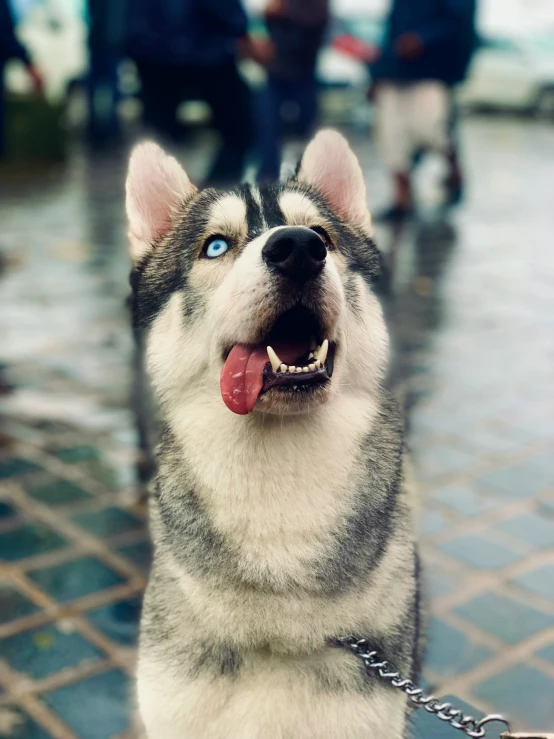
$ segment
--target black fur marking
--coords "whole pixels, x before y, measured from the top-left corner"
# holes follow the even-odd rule
[[[245,201],[247,212],[248,234],[248,240],[251,241],[263,232],[263,217],[261,207],[254,197],[252,191],[252,186],[244,185],[237,190],[237,194]]]
[[[182,278],[176,262],[172,263],[164,247],[160,248],[159,253],[154,246],[154,251],[147,260],[132,271],[130,280],[133,292],[132,314],[134,327],[139,328],[147,326],[163,308],[175,291],[179,289]]]
[[[234,553],[229,550],[223,538],[215,531],[207,514],[203,509],[193,488],[186,478],[186,469],[181,462],[179,491],[175,490],[173,484],[167,488],[169,495],[160,493],[159,487],[153,492],[164,527],[163,539],[177,558],[185,564],[192,562],[204,576],[213,576],[214,572],[235,574],[238,566]],[[164,461],[168,462],[165,453],[160,460],[160,468],[159,485],[164,486]]]
[[[259,191],[262,202],[264,215],[269,230],[270,229],[279,226],[286,225],[285,216],[279,205],[279,197],[286,189],[279,186],[262,186]]]
[[[353,313],[360,317],[361,317],[361,310],[359,300],[359,296],[356,282],[353,276],[349,275],[343,285],[344,292],[346,300]]]
[[[242,657],[236,650],[229,646],[224,644],[215,644],[202,643],[195,644],[195,648],[189,654],[189,668],[193,677],[197,677],[204,673],[211,673],[215,677],[236,677],[238,674],[243,663]]]
[[[333,664],[327,664],[323,662],[310,666],[313,676],[315,680],[316,688],[319,692],[331,694],[335,695],[341,692],[354,692],[365,695],[371,692],[376,684],[375,680],[368,677],[364,664],[359,661],[354,670],[347,674],[337,673],[333,668]]]

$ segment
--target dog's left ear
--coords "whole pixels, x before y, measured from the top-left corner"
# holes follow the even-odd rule
[[[361,227],[371,233],[371,219],[366,200],[366,188],[361,168],[346,139],[336,131],[327,129],[319,132],[308,145],[300,163],[297,175],[298,181],[312,185],[322,193],[329,204],[340,217]]]
[[[167,155],[159,146],[150,141],[137,146],[131,154],[126,185],[126,207],[129,226],[129,242],[131,257],[135,265],[139,263],[149,251],[153,249],[156,242],[168,233],[180,204],[195,192],[195,188],[176,159]]]

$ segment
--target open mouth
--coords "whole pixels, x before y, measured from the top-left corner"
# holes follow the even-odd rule
[[[231,411],[243,415],[252,411],[259,397],[271,391],[293,395],[301,393],[307,395],[318,392],[332,378],[335,345],[322,335],[322,329],[316,314],[302,306],[296,306],[281,315],[261,342],[255,345],[236,344],[227,353],[221,375],[221,391],[224,402]]]

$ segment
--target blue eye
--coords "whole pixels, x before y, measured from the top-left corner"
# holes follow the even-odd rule
[[[229,245],[227,241],[221,238],[216,238],[209,242],[206,251],[206,256],[209,258],[216,258],[222,255],[229,249]]]

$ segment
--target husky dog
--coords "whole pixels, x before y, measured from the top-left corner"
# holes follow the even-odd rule
[[[137,146],[132,155],[126,183],[135,324],[145,329],[148,369],[164,418],[158,453],[158,475],[150,506],[154,559],[143,608],[138,665],[138,706],[149,739],[398,739],[407,733],[407,701],[402,692],[366,674],[359,659],[335,642],[344,635],[364,637],[406,676],[414,677],[420,664],[418,564],[412,528],[412,504],[404,469],[403,425],[396,404],[382,386],[389,345],[380,307],[371,287],[379,269],[361,169],[342,135],[322,130],[308,146],[293,180],[260,189],[244,184],[229,192],[197,191],[175,159],[150,142]]]

